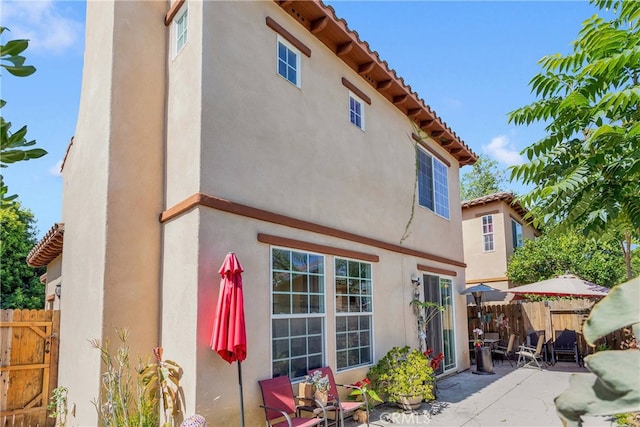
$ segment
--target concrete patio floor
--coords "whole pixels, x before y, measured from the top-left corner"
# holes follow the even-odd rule
[[[586,373],[587,369],[579,367],[574,363],[560,362],[553,366],[541,370],[527,367],[513,368],[508,362],[498,362],[494,368],[495,375],[473,375],[474,365],[470,370],[439,380],[437,384],[437,399],[429,403],[423,403],[420,409],[414,412],[403,412],[392,404],[382,404],[370,412],[370,426],[415,426],[419,425],[438,426],[562,426],[554,405],[554,398],[568,388],[569,378],[573,373]],[[610,417],[586,417],[584,425],[590,427],[616,425]],[[347,427],[358,427],[367,425],[354,422],[350,416],[345,422]]]

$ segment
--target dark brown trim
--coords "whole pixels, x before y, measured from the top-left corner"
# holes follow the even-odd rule
[[[508,277],[504,276],[506,277],[488,278],[481,279],[467,280],[466,283],[467,285],[471,284],[488,283],[492,283],[505,281],[509,281]]]
[[[398,245],[381,241],[330,227],[256,208],[236,203],[223,199],[201,193],[197,193],[161,213],[159,220],[162,224],[198,206],[203,206],[229,213],[289,227],[342,239],[390,251],[459,267],[467,267],[464,262],[454,260]]]
[[[301,52],[308,57],[311,57],[311,49],[302,42],[283,27],[272,19],[271,17],[267,16],[266,19],[266,25],[280,35],[297,48]]]
[[[172,4],[169,10],[166,15],[164,20],[165,26],[169,26],[175,16],[182,6],[184,4],[185,0],[178,0]]]
[[[257,238],[259,242],[280,246],[320,253],[372,262],[379,262],[379,256],[374,254],[370,254],[323,245],[282,237],[262,233],[258,233]]]
[[[344,77],[342,77],[341,82],[342,80],[342,84],[350,90],[361,99],[368,104],[371,105],[371,99],[362,91],[358,88],[352,83]]]
[[[511,214],[509,214],[509,217],[513,220],[520,224],[523,228],[525,225],[523,223],[522,219],[517,218],[515,217]]]
[[[475,218],[484,217],[482,216],[497,214],[501,212],[498,210],[491,210],[493,211],[484,212],[475,214]]]
[[[49,294],[51,295],[47,295],[46,300],[48,302],[54,301],[55,299],[55,295],[53,294]]]
[[[443,269],[435,267],[419,264],[417,264],[417,269],[420,271],[428,272],[445,275],[450,276],[457,276],[457,272],[452,270]]]
[[[451,167],[451,163],[447,160],[440,154],[438,153],[432,148],[421,138],[416,134],[412,132],[412,138],[422,147],[437,158],[448,167]]]

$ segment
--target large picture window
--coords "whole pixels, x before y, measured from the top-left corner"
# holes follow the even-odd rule
[[[271,248],[271,257],[272,333],[272,377],[286,375],[293,379],[302,378],[311,369],[322,367],[325,362],[324,334],[325,312],[324,256],[310,253],[278,248]]]
[[[335,263],[336,330],[336,351],[337,369],[341,370],[357,366],[370,365],[373,361],[372,338],[373,334],[372,327],[373,317],[371,264],[346,259],[336,258]]]
[[[419,204],[431,210],[437,214],[447,219],[450,217],[448,193],[448,171],[447,166],[431,155],[417,147],[418,155],[418,184]]]

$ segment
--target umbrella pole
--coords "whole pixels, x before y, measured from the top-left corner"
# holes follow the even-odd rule
[[[241,426],[243,427],[245,426],[244,413],[243,392],[242,377],[241,366],[241,362],[239,361],[237,362],[238,370],[238,376],[239,386],[240,400],[241,422]]]

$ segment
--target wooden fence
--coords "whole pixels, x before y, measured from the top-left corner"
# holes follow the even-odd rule
[[[57,374],[60,312],[48,310],[0,310],[0,427],[17,426],[55,426],[55,420],[47,416],[47,407],[51,393],[57,384]]]
[[[594,302],[584,299],[575,299],[573,300],[554,300],[538,302],[524,302],[500,305],[483,305],[480,319],[478,318],[476,306],[467,306],[467,316],[469,320],[469,332],[479,326],[482,319],[482,328],[484,332],[498,332],[501,341],[508,342],[510,334],[516,334],[516,345],[526,342],[527,335],[533,332],[544,333],[545,341],[550,342],[554,340],[556,331],[567,329],[577,331],[580,352],[584,355],[595,352],[594,348],[587,345],[582,335],[582,326],[589,314]],[[596,345],[604,344],[613,349],[619,349],[623,339],[621,331],[617,331],[597,341]]]

